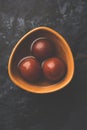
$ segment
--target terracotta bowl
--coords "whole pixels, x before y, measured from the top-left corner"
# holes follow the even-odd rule
[[[43,93],[48,93],[56,91],[61,89],[65,87],[71,80],[73,76],[74,72],[74,62],[71,50],[68,44],[64,38],[57,32],[50,28],[46,27],[38,27],[34,29],[25,34],[17,43],[13,49],[9,59],[8,66],[8,73],[10,77],[13,82],[14,83],[21,88],[29,92],[38,93],[42,94]],[[57,51],[57,55],[64,61],[67,67],[67,71],[64,77],[61,81],[55,83],[51,83],[45,80],[41,81],[43,82],[35,83],[30,83],[24,80],[19,73],[17,65],[18,65],[18,63],[22,58],[30,55],[30,46],[33,41],[38,38],[40,38],[43,37],[50,39],[55,45]]]

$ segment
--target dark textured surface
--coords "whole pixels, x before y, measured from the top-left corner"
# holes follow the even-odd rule
[[[16,1],[8,0],[0,0],[0,130],[87,130],[87,81],[86,83],[87,77],[87,0],[14,0]],[[41,25],[47,26],[54,29],[64,36],[69,43],[73,53],[75,61],[75,74],[73,79],[67,87],[60,91],[50,94],[43,95],[39,95],[28,93],[15,86],[8,77],[7,68],[8,59],[13,47],[16,43],[25,33],[34,28]]]

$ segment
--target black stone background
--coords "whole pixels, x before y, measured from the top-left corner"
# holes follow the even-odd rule
[[[87,21],[87,0],[0,0],[0,130],[87,130],[87,81],[86,83],[87,77]],[[57,31],[62,35],[63,35],[68,42],[72,50],[74,56],[75,62],[75,73],[73,79],[66,88],[54,93],[42,95],[35,94],[29,93],[19,88],[12,83],[8,75],[7,68],[8,59],[12,50],[14,46],[17,42],[24,34],[32,29],[41,25],[50,27]]]

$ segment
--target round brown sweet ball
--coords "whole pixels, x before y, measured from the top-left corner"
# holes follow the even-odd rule
[[[66,66],[64,62],[59,58],[53,57],[54,58],[50,58],[46,60],[42,63],[42,67],[45,78],[53,82],[61,80],[65,74],[66,70]]]
[[[39,61],[42,61],[54,55],[54,47],[51,41],[45,38],[41,38],[43,39],[36,39],[31,45],[31,51],[32,55],[36,57]]]
[[[35,82],[39,81],[42,75],[42,70],[40,65],[36,58],[31,56],[27,56],[29,57],[26,57],[20,60],[19,64],[18,62],[18,67],[21,75],[24,79],[30,82]]]

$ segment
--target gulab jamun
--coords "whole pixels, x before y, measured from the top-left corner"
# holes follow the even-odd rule
[[[54,47],[52,43],[53,42],[45,38],[39,38],[35,40],[31,45],[31,51],[32,55],[36,57],[39,61],[42,61],[48,58],[49,58],[54,55]]]
[[[54,58],[50,58],[46,60],[42,63],[42,67],[45,78],[48,79],[48,80],[53,82],[61,80],[61,77],[62,79],[65,74],[66,70],[66,66],[64,62],[59,58],[53,57]]]
[[[22,77],[26,80],[30,82],[36,82],[41,78],[42,72],[40,64],[35,57],[29,56],[27,57],[26,57],[19,61],[18,65],[19,71]]]

